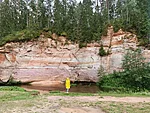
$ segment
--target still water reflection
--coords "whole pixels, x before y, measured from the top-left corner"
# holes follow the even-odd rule
[[[70,87],[70,92],[74,92],[87,93],[95,93],[99,91],[99,90],[98,86],[94,83],[84,84],[80,83],[78,84],[72,84],[71,89]],[[29,89],[37,90],[48,91],[66,91],[65,86],[64,84],[58,84],[60,85],[52,86],[45,86],[31,85],[22,85],[21,87]]]

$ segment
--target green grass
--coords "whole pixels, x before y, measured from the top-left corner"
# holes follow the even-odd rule
[[[0,91],[25,91],[23,88],[15,86],[0,86]]]
[[[100,106],[104,112],[109,113],[149,113],[150,105],[150,103],[129,103],[115,102],[102,102],[97,105]]]
[[[125,93],[105,92],[94,93],[96,94],[90,93],[75,93],[69,92],[69,93],[57,91],[50,91],[49,94],[45,95],[35,95],[39,93],[35,91],[28,92],[19,87],[13,86],[1,86],[0,89],[0,112],[4,113],[5,112],[11,113],[14,111],[19,112],[17,113],[26,112],[36,112],[40,113],[42,109],[43,110],[50,110],[50,108],[55,108],[56,112],[60,107],[77,107],[80,109],[82,109],[82,107],[101,108],[104,112],[109,113],[149,113],[150,105],[150,103],[142,102],[136,103],[116,102],[105,102],[97,100],[86,102],[88,101],[73,100],[71,99],[66,101],[66,100],[68,97],[66,96],[81,96],[80,98],[82,98],[82,96],[120,96],[124,97],[125,96],[141,96],[141,97],[150,95],[149,94],[149,92],[127,93],[129,94]],[[46,98],[51,96],[65,96],[67,97],[65,98],[59,99],[54,101],[50,99]]]
[[[50,91],[49,95],[54,96],[94,96],[96,94],[94,93],[81,93],[69,92],[69,93],[57,91]]]
[[[150,92],[135,92],[127,93],[119,92],[121,93],[115,92],[98,92],[98,95],[103,96],[108,96],[121,97],[149,97],[150,96]]]
[[[34,96],[33,96],[28,92],[12,91],[11,92],[9,91],[5,92],[7,91],[0,91],[1,95],[0,93],[0,102],[5,101],[12,101],[21,100],[25,100],[34,98]]]
[[[15,86],[0,86],[0,102],[4,101],[8,101],[23,100],[32,99],[36,96],[32,95],[35,94],[35,91],[28,92],[26,91],[22,88]]]
[[[51,91],[50,90],[49,95],[54,96],[107,96],[122,97],[149,97],[150,96],[150,92],[134,92],[136,93],[132,92],[128,93],[118,92],[104,92],[90,93],[83,93],[69,92],[69,93],[58,91]]]
[[[78,85],[79,84],[72,83],[71,86],[73,86],[73,87]]]

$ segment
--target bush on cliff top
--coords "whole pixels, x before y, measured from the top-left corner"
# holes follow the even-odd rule
[[[34,31],[36,30],[30,30],[26,29],[21,31],[15,32],[0,39],[0,46],[2,46],[7,43],[12,42],[17,42],[24,41],[22,42],[27,41],[28,41],[32,39],[36,38],[40,36],[41,31],[36,31],[38,30]]]

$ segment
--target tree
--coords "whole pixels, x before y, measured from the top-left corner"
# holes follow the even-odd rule
[[[123,91],[141,91],[150,90],[150,71],[150,67],[149,63],[145,62],[145,59],[142,55],[142,53],[140,49],[138,49],[134,51],[130,50],[128,50],[124,57],[122,66],[124,70],[121,72],[117,72],[115,71],[111,74],[106,75],[101,77],[99,80],[98,85],[103,88],[105,87],[111,89],[109,90],[114,90],[114,88],[115,86],[115,89],[119,89]]]
[[[54,18],[54,22],[53,31],[58,34],[60,34],[61,33],[63,28],[62,27],[62,22],[61,24],[62,20],[61,8],[61,4],[60,0],[55,0],[54,3],[53,9],[54,11],[53,10]]]
[[[77,22],[76,11],[76,7],[75,9],[76,2],[72,1],[71,0],[68,4],[68,12],[66,18],[66,31],[70,40],[75,41],[77,40]]]
[[[46,8],[44,4],[44,0],[38,0],[37,7],[36,11],[37,9],[37,15],[38,21],[39,29],[43,29],[42,28],[46,27],[47,21]]]
[[[19,5],[19,13],[20,11],[19,20],[19,29],[17,30],[22,30],[27,28],[27,14],[28,10],[25,2],[23,1],[25,0],[20,0]]]
[[[145,61],[143,60],[145,60],[142,55],[141,52],[141,51],[142,50],[138,49],[134,51],[130,50],[128,50],[125,56],[124,55],[123,64],[122,66],[125,71],[135,70],[139,68],[143,68],[145,65]]]
[[[137,8],[138,8],[140,12],[138,17],[141,17],[137,19],[139,20],[138,21],[137,34],[138,34],[140,38],[147,38],[148,36],[148,34],[150,26],[149,22],[150,22],[148,13],[149,7],[149,0],[145,0],[139,1],[141,0],[136,0],[137,2]]]
[[[95,5],[95,12],[93,13],[91,25],[92,36],[92,40],[95,41],[99,41],[102,34],[102,16],[100,11],[100,7],[98,3],[98,0],[96,5],[95,3],[96,7]]]
[[[129,31],[137,34],[138,38],[145,40],[147,40],[150,35],[149,31],[150,27],[150,18],[149,20],[150,14],[147,12],[150,12],[149,4],[149,0],[94,0],[83,0],[83,2],[77,3],[76,0],[3,0],[0,4],[0,37],[3,37],[16,31],[19,31],[25,29],[32,29],[33,30],[42,29],[46,27],[50,28],[54,32],[60,35],[63,33],[67,34],[68,38],[75,42],[86,43],[92,42],[100,40],[101,35],[105,35],[105,32],[108,25],[113,25],[116,32],[121,28],[126,31]]]
[[[136,90],[140,90],[149,89],[150,81],[150,73],[149,75],[150,69],[149,64],[145,62],[145,58],[142,55],[142,53],[140,49],[138,49],[134,51],[129,50],[124,57],[123,64],[122,66],[124,70],[122,74],[121,72],[121,77],[123,81],[127,88],[128,87]]]
[[[12,13],[11,7],[12,8],[9,0],[4,0],[4,2],[0,3],[0,37],[6,36],[6,35],[11,33],[12,31],[12,23],[13,25],[12,20],[13,22]]]
[[[32,1],[28,3],[29,8],[28,9],[28,21],[27,19],[28,24],[27,24],[29,29],[38,29],[39,28],[38,24],[39,26],[38,21],[38,15],[36,7],[36,2],[37,1],[33,0]]]
[[[79,22],[81,29],[81,33],[83,37],[83,38],[80,39],[80,41],[81,43],[86,42],[86,43],[91,41],[92,39],[92,33],[91,29],[92,25],[91,26],[93,13],[92,5],[92,1],[90,0],[83,0],[83,4],[82,5],[80,18]]]
[[[149,19],[148,25],[149,25],[148,29],[149,33],[148,31],[148,38],[150,43],[150,0],[148,3],[148,18],[149,16],[148,21]]]
[[[46,4],[47,4],[46,8],[47,12],[46,10],[47,14],[47,27],[52,29],[53,24],[52,20],[53,22],[53,16],[52,12],[53,14],[52,9],[52,4],[53,0],[46,0]]]

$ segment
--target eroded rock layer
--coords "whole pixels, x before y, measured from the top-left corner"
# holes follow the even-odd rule
[[[55,35],[50,38],[46,38],[42,34],[37,40],[21,43],[8,43],[4,45],[4,46],[0,48],[0,79],[3,81],[7,81],[11,75],[15,79],[13,80],[18,80],[24,82],[30,82],[53,81],[64,81],[68,76],[73,81],[98,81],[97,72],[101,64],[107,72],[113,72],[113,70],[122,70],[121,65],[122,60],[126,49],[137,49],[137,40],[136,35],[120,30],[116,33],[113,32],[113,27],[109,27],[108,30],[107,36],[103,36],[100,44],[96,43],[86,44],[88,46],[80,49],[78,44],[73,44],[68,41],[66,45],[66,37],[58,37]],[[100,45],[103,44],[105,50],[110,52],[108,56],[102,57],[98,56]],[[143,50],[143,54],[147,59],[148,62],[149,60],[150,50]]]

